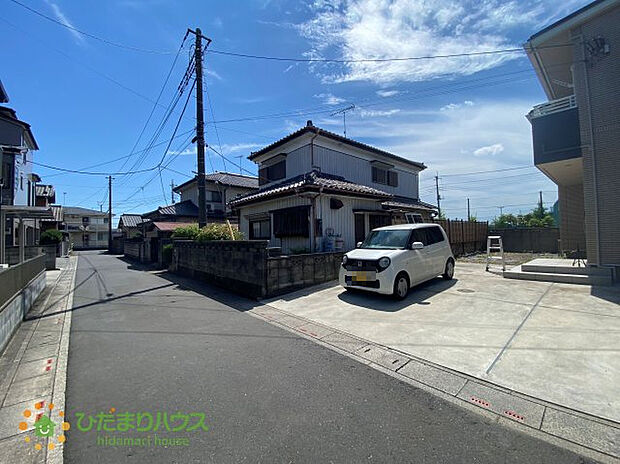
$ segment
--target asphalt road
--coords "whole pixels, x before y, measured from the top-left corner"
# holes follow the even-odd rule
[[[67,387],[67,414],[72,425],[65,448],[65,459],[67,463],[176,462],[228,462],[303,463],[307,462],[528,463],[573,463],[589,461],[568,451],[496,423],[484,417],[451,404],[364,365],[244,313],[255,303],[168,273],[149,272],[115,257],[93,252],[80,253],[70,341]],[[205,413],[209,431],[110,432],[77,430],[76,412],[94,415],[112,409],[119,412]],[[153,444],[155,437],[189,438],[189,446],[107,446],[96,443],[104,437],[143,438],[150,436]]]

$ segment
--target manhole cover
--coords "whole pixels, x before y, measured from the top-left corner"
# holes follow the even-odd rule
[[[463,293],[473,293],[476,291],[469,289],[459,289],[456,291]]]

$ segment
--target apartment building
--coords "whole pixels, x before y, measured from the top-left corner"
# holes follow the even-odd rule
[[[63,207],[64,229],[69,235],[69,239],[73,249],[103,249],[108,247],[108,234],[109,222],[107,213],[80,207]]]
[[[549,101],[534,107],[527,116],[532,126],[534,157],[534,164],[558,185],[561,245],[564,250],[585,257],[589,266],[606,267],[616,272],[617,279],[620,263],[620,117],[620,0],[597,0],[533,35],[526,43],[525,48]]]

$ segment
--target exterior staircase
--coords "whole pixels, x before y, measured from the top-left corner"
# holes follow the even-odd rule
[[[612,269],[608,268],[582,266],[572,265],[576,261],[569,259],[547,259],[539,258],[515,267],[503,273],[503,278],[576,284],[593,285],[613,285],[613,276]]]

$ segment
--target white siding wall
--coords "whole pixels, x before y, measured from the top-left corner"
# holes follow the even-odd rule
[[[328,195],[321,195],[316,200],[315,215],[318,220],[322,218],[323,232],[323,237],[317,237],[316,243],[317,251],[321,251],[324,237],[328,228],[332,228],[335,235],[339,235],[343,238],[345,251],[355,248],[354,209],[382,210],[379,202],[374,200]],[[251,216],[277,209],[311,204],[311,199],[292,196],[240,208],[240,229],[245,238],[249,238],[249,220]],[[287,253],[294,248],[310,248],[310,239],[305,237],[279,238],[273,237],[273,228],[270,246],[282,247],[283,253]],[[337,210],[330,209],[330,198],[338,198],[344,203],[343,207]]]
[[[367,153],[340,143],[335,143],[328,139],[317,137],[314,142],[313,156],[309,140],[306,145],[290,150],[286,157],[286,179],[311,172],[313,167],[325,173],[343,177],[348,181],[376,188],[395,195],[411,198],[419,198],[418,193],[418,168]],[[398,187],[392,187],[385,184],[372,183],[372,169],[371,161],[381,161],[394,165],[394,169],[398,174]],[[276,181],[261,185],[264,187],[282,182],[284,178]],[[266,160],[266,165],[270,164],[270,160]],[[275,149],[274,154],[281,153]]]
[[[181,200],[179,201],[191,200],[196,205],[198,205],[198,192],[197,183],[193,183],[181,190],[180,194]],[[238,195],[245,195],[253,190],[241,188],[220,186],[221,192],[224,193],[226,203],[234,198]],[[224,204],[220,202],[209,202],[210,194],[207,192],[207,204],[212,204],[212,210],[218,209],[223,210]],[[218,188],[212,183],[206,183],[206,191],[218,191]]]

